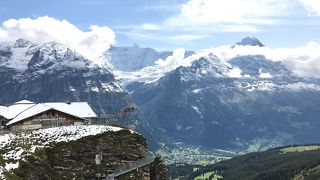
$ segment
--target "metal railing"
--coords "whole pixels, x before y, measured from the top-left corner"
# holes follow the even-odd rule
[[[135,161],[124,166],[120,168],[113,171],[113,173],[106,176],[106,180],[112,180],[117,177],[127,173],[135,170],[150,164],[153,162],[154,162],[155,158],[152,154],[149,155],[141,160]]]

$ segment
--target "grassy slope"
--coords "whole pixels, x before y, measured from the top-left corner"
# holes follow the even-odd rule
[[[320,164],[320,149],[308,148],[313,150],[301,151],[301,149],[308,149],[300,146],[295,148],[300,150],[298,151],[292,151],[284,153],[282,149],[278,148],[269,150],[262,152],[251,153],[233,158],[229,160],[223,161],[205,168],[209,171],[214,169],[219,171],[225,179],[244,179],[248,180],[255,179],[271,179],[275,180],[279,179],[283,180],[288,179],[292,179],[303,171],[307,171],[316,167]],[[305,177],[309,176],[313,176],[316,174],[311,172],[309,174],[305,173]],[[313,171],[317,173],[317,170]],[[319,179],[319,174],[317,176]]]

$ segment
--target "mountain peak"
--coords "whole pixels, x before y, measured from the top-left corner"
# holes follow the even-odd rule
[[[37,45],[33,43],[32,42],[22,38],[20,38],[16,40],[14,46],[16,48],[24,48],[28,47],[32,45]]]
[[[261,47],[265,46],[255,37],[253,36],[249,37],[249,36],[244,38],[240,41],[242,42],[238,42],[234,45],[249,46],[257,46]]]

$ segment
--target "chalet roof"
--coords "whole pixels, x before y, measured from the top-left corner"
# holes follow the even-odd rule
[[[26,110],[22,112],[13,119],[8,122],[7,125],[10,125],[16,123],[25,119],[33,116],[46,111],[51,109],[53,108],[49,106],[44,104],[34,104],[33,106]]]
[[[12,119],[18,115],[18,114],[35,105],[34,103],[16,103],[10,106],[0,106],[0,116],[2,116],[7,119]]]
[[[30,101],[22,100],[24,101],[21,101],[17,102],[10,106],[0,106],[0,116],[2,116],[9,120],[11,120],[6,124],[8,125],[13,124],[20,121],[30,117],[46,111],[50,109],[54,109],[61,112],[72,115],[73,116],[81,118],[89,118],[96,117],[96,115],[88,104],[87,102],[72,102],[68,103],[62,102],[40,103],[34,103]]]
[[[98,117],[96,115],[87,102],[76,102],[64,103],[54,102],[52,103],[44,103],[47,105],[59,111],[63,112],[76,116],[84,118]]]

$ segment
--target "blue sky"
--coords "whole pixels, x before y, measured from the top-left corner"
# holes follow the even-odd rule
[[[4,22],[9,19],[30,18],[34,19],[44,16],[48,16],[60,20],[66,20],[78,28],[83,31],[90,31],[90,25],[107,26],[115,33],[115,45],[119,46],[137,44],[144,47],[152,47],[161,50],[169,50],[181,47],[191,50],[196,50],[226,44],[233,44],[245,36],[256,36],[266,45],[274,48],[281,47],[295,47],[304,45],[311,41],[320,42],[320,0],[314,0],[201,0],[88,0],[30,0],[26,1],[10,0],[1,0],[0,7],[0,22]]]

